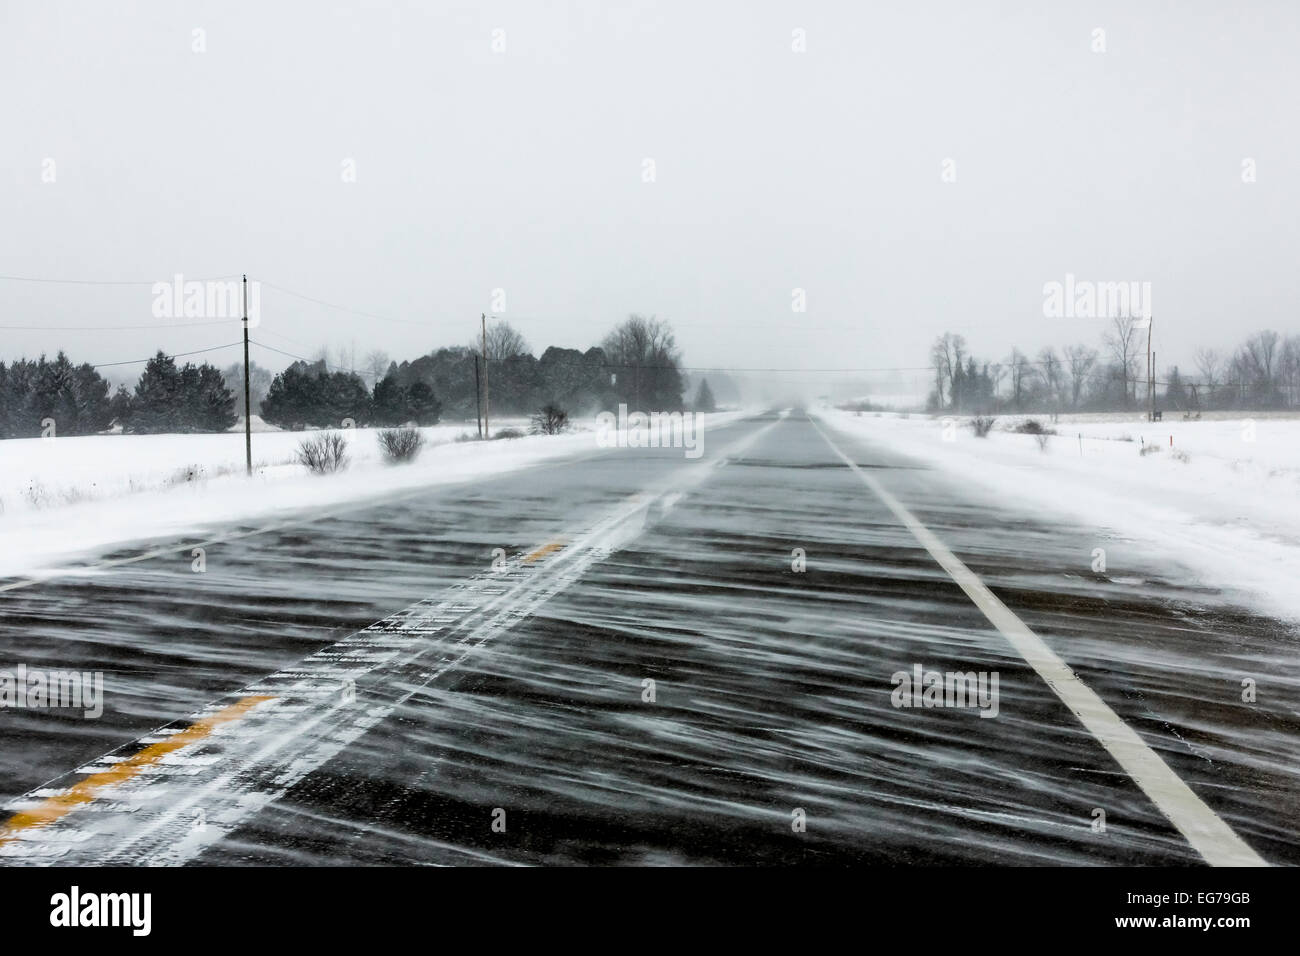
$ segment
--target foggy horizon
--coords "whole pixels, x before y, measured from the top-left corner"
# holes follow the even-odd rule
[[[363,10],[245,4],[188,6],[5,3],[0,55],[6,88],[0,275],[33,278],[143,283],[244,274],[263,283],[261,335],[288,353],[381,349],[398,361],[471,340],[483,311],[514,324],[537,355],[549,345],[587,349],[632,312],[671,322],[686,366],[922,369],[936,335],[958,332],[981,360],[1080,342],[1099,348],[1104,321],[1044,317],[1044,283],[1078,280],[1151,283],[1158,367],[1191,366],[1196,347],[1231,348],[1256,329],[1297,332],[1297,178],[1288,174],[1300,137],[1276,112],[1300,93],[1292,63],[1300,12],[1285,4],[1253,4],[1249,15],[1198,3],[1138,10],[1105,2],[1081,11],[1027,5],[939,3],[898,12],[837,4],[810,10],[787,4],[573,4],[543,12],[523,4],[379,5]],[[6,328],[0,359],[66,351],[75,362],[109,363],[234,343],[239,325],[191,327],[152,316],[150,287],[0,281],[0,295]],[[795,371],[781,379],[805,396],[846,377]],[[394,321],[359,316],[286,295],[272,286]],[[60,331],[59,326],[151,325],[158,329]],[[262,350],[253,361],[276,370],[292,360]],[[898,376],[860,376],[869,388],[894,388]],[[139,374],[138,366],[104,370],[120,382]],[[228,349],[207,358],[222,367],[238,357]],[[927,372],[904,375],[922,392]]]

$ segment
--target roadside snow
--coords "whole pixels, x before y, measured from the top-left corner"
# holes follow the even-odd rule
[[[955,418],[947,441],[942,417],[859,414],[824,408],[814,412],[833,427],[884,445],[1014,500],[1015,505],[1074,519],[1145,543],[1190,569],[1204,585],[1248,593],[1252,603],[1286,619],[1300,619],[1300,419],[1277,417],[1148,423],[1141,416],[1065,416],[1053,426],[1049,416],[1031,416],[1058,432],[1041,451],[1034,436],[1006,431],[1024,418],[1001,418],[988,438],[975,438],[966,418]],[[1139,454],[1143,443],[1160,447],[1158,452]]]
[[[172,535],[195,539],[232,522],[273,522],[299,510],[360,504],[376,496],[492,476],[552,460],[598,452],[594,420],[583,420],[567,435],[457,442],[458,436],[475,434],[475,425],[440,425],[421,429],[429,445],[413,464],[391,466],[384,463],[373,428],[347,430],[349,465],[343,473],[315,476],[295,461],[297,445],[310,433],[272,431],[253,435],[253,478],[245,477],[245,449],[243,433],[178,435],[114,435],[0,441],[0,578],[19,575],[103,553],[122,543]],[[744,410],[702,416],[705,432],[747,415]],[[526,419],[493,420],[493,432],[510,427],[527,430]]]

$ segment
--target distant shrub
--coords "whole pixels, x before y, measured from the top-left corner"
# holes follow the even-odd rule
[[[1056,434],[1055,429],[1046,428],[1038,421],[1033,419],[1029,419],[1016,426],[1013,430],[1015,433],[1034,435],[1051,435]]]
[[[531,418],[531,430],[533,434],[555,435],[563,431],[569,426],[569,416],[567,411],[555,404],[548,404],[535,412]]]
[[[391,464],[413,462],[424,446],[425,442],[423,434],[417,428],[404,427],[378,431],[377,438],[386,461]]]
[[[46,506],[50,503],[50,494],[39,480],[33,479],[23,491],[22,494],[24,498],[32,508],[42,508]]]
[[[976,437],[986,438],[996,422],[996,418],[991,416],[975,416],[971,421],[971,426]]]
[[[876,408],[869,400],[855,400],[840,404],[835,407],[841,410],[859,413],[863,411],[871,411]]]
[[[1190,456],[1183,448],[1176,448],[1171,453],[1171,458],[1184,464],[1188,464],[1190,461]]]
[[[204,467],[199,464],[193,464],[178,469],[167,479],[166,484],[172,486],[187,484],[202,480],[207,477]]]
[[[525,437],[525,433],[521,430],[516,428],[506,428],[500,430],[495,434],[491,436],[494,439],[513,439]]]
[[[1144,457],[1150,454],[1159,453],[1162,447],[1158,444],[1144,444],[1139,448],[1139,454]]]
[[[1054,432],[1043,432],[1041,433],[1035,433],[1034,436],[1040,450],[1044,452],[1047,450],[1049,439]]]
[[[347,440],[340,432],[324,432],[314,437],[302,440],[297,450],[297,461],[315,474],[328,474],[337,472],[347,465]]]
[[[454,442],[457,443],[473,442],[482,440],[481,436],[474,432],[470,432],[466,431],[461,433],[454,438]]]

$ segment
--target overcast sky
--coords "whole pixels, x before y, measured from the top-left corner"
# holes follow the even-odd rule
[[[470,339],[501,288],[505,311],[539,354],[548,343],[585,348],[631,311],[671,321],[688,364],[819,368],[924,366],[930,341],[945,329],[963,333],[981,356],[1079,341],[1100,344],[1102,320],[1045,318],[1043,284],[1073,274],[1082,280],[1151,282],[1159,364],[1189,363],[1197,345],[1231,346],[1258,327],[1300,332],[1300,3],[720,2],[80,2],[0,0],[0,275],[146,282],[238,274],[399,322],[335,311],[263,286],[258,340],[302,355],[349,345],[405,358]],[[87,286],[0,281],[0,325],[41,325],[42,331],[1,330],[0,358],[64,348],[77,361],[108,362],[235,342],[239,327],[154,318],[150,286]],[[127,331],[54,331],[55,326],[162,325]],[[793,289],[806,290],[806,312],[793,311]],[[255,359],[278,369],[287,358],[256,352]],[[207,356],[221,366],[238,357],[233,349]],[[821,372],[788,376],[815,385]],[[1248,158],[1257,181],[1242,182]]]

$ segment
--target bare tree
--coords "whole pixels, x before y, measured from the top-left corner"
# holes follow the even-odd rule
[[[671,326],[656,318],[633,314],[605,337],[601,347],[611,367],[617,374],[617,388],[621,396],[630,398],[639,408],[643,402],[650,407],[671,410],[680,408],[684,384],[679,367],[680,355]]]
[[[1285,404],[1295,405],[1300,398],[1300,335],[1291,335],[1284,340],[1279,360],[1279,385],[1283,391]]]
[[[945,387],[947,392],[947,404],[956,410],[961,402],[959,383],[963,373],[966,344],[963,336],[952,333],[945,333],[936,339],[931,348],[931,360],[935,375],[936,397],[940,410],[945,406]]]
[[[1105,341],[1115,362],[1117,368],[1122,374],[1125,398],[1126,402],[1136,395],[1136,362],[1140,349],[1139,332],[1141,327],[1137,317],[1130,315],[1112,317],[1112,328],[1105,334]],[[1129,382],[1133,382],[1130,394]]]
[[[509,322],[498,321],[488,325],[486,333],[486,353],[489,361],[502,361],[531,352],[529,346],[525,339]],[[471,351],[477,353],[481,352],[483,342],[477,338],[471,345]]]
[[[1244,353],[1257,384],[1267,392],[1274,387],[1274,368],[1279,338],[1278,333],[1272,330],[1263,330],[1250,337],[1245,344]]]
[[[391,363],[388,353],[381,350],[373,350],[366,355],[364,362],[364,370],[367,374],[372,388],[386,375]]]
[[[1058,407],[1065,402],[1065,391],[1064,372],[1061,361],[1054,349],[1049,346],[1042,349],[1039,353],[1038,361],[1041,378],[1046,388],[1049,402]]]
[[[983,368],[988,384],[988,399],[991,404],[996,404],[996,400],[1000,390],[1002,381],[1006,377],[1007,367],[999,363],[986,363]]]
[[[1085,345],[1080,344],[1065,347],[1064,353],[1070,381],[1071,406],[1077,409],[1084,386],[1090,375],[1098,359],[1097,351]]]
[[[945,407],[945,388],[950,377],[952,366],[952,359],[949,341],[952,334],[946,333],[934,341],[931,348],[930,358],[935,375],[935,388],[937,408],[941,410]]]
[[[251,362],[250,393],[251,403],[255,415],[264,400],[274,378],[272,373],[255,362]],[[240,415],[244,414],[243,366],[241,361],[226,367],[222,373],[226,386],[234,394],[236,401],[235,411]]]
[[[1223,354],[1218,350],[1213,348],[1201,348],[1195,352],[1195,362],[1203,384],[1212,389],[1215,386],[1219,384],[1224,364]]]
[[[1017,410],[1022,408],[1025,395],[1032,381],[1033,375],[1033,368],[1027,356],[1017,348],[1013,347],[1012,352],[1007,361],[1007,366],[1009,370],[1012,401]]]

